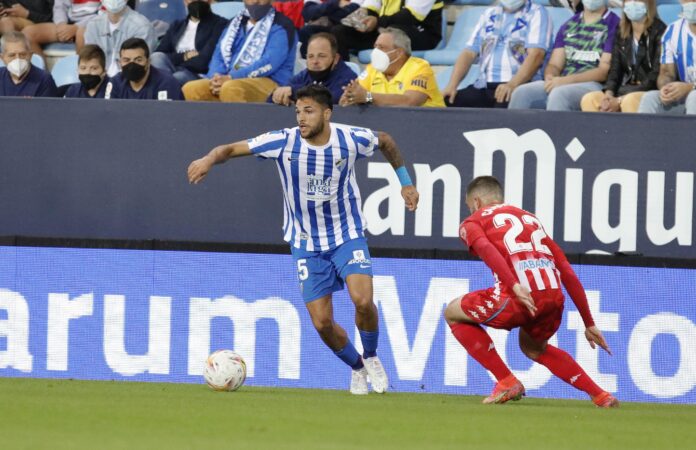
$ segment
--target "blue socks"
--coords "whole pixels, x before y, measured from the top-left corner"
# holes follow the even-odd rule
[[[371,331],[367,331],[359,330],[359,332],[363,346],[363,358],[368,358],[376,356],[376,351],[378,342],[379,330]]]
[[[348,339],[346,346],[340,350],[333,353],[354,370],[358,370],[364,367],[363,362],[353,344]]]

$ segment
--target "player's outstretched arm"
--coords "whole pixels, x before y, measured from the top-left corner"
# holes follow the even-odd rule
[[[387,160],[395,170],[402,186],[401,194],[404,199],[406,207],[410,211],[414,211],[417,207],[419,199],[419,194],[412,182],[405,166],[403,158],[393,138],[388,133],[382,132],[378,132],[379,148]]]
[[[249,146],[246,140],[228,144],[221,145],[214,148],[205,156],[192,162],[188,168],[188,178],[190,183],[197,184],[203,180],[213,165],[222,163],[231,158],[250,155],[251,153]]]
[[[551,239],[547,238],[544,242],[553,254],[556,267],[559,271],[561,276],[561,280],[581,316],[586,327],[585,334],[586,338],[593,349],[598,345],[611,355],[612,353],[601,332],[595,325],[588,303],[584,289],[576,274],[572,268],[561,248]]]

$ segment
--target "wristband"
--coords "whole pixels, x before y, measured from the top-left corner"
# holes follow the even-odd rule
[[[413,185],[413,184],[410,177],[408,172],[405,166],[401,166],[395,170],[396,173],[402,186],[409,186]]]

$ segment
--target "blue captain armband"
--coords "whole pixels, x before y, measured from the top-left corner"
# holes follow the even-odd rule
[[[395,170],[396,173],[402,186],[409,186],[413,185],[413,184],[410,177],[408,172],[405,166],[401,166]]]

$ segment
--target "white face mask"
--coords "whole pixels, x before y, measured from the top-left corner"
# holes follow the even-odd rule
[[[29,68],[30,64],[27,60],[19,58],[15,58],[7,64],[7,68],[9,72],[13,75],[18,78],[25,74]]]
[[[371,54],[371,64],[377,71],[382,72],[386,71],[392,63],[388,55],[397,49],[392,50],[389,52],[385,52],[377,48],[374,48]]]
[[[108,12],[113,14],[120,12],[125,8],[127,4],[127,0],[102,0],[102,4]]]

